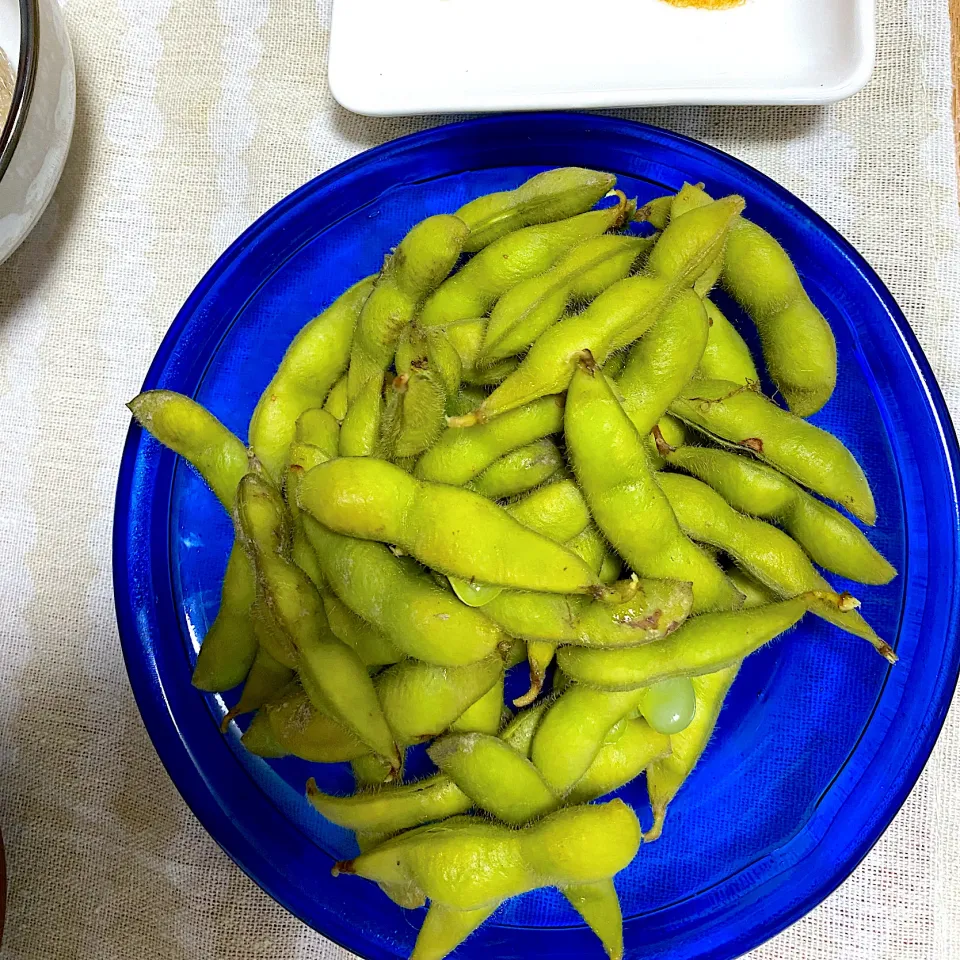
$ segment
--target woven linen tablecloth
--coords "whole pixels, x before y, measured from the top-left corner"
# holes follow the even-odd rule
[[[155,349],[183,300],[211,262],[244,227],[293,188],[357,152],[435,120],[370,120],[349,114],[334,104],[326,84],[329,0],[68,0],[65,6],[79,71],[77,128],[65,175],[50,209],[22,249],[0,269],[0,581],[0,816],[11,874],[4,956],[18,960],[173,960],[331,960],[349,955],[291,917],[242,874],[203,831],[167,777],[140,722],[124,670],[113,613],[110,545],[114,488],[128,416],[123,403],[136,393]],[[701,139],[752,163],[813,206],[863,253],[895,294],[929,357],[955,417],[960,415],[960,230],[950,113],[949,26],[945,0],[879,0],[879,66],[869,87],[851,100],[827,108],[657,109],[627,114]],[[802,921],[750,955],[757,960],[952,960],[960,956],[960,721],[955,710],[915,791],[881,841],[843,887]]]

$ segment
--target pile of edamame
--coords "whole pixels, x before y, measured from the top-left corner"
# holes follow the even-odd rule
[[[191,463],[234,519],[235,541],[224,576],[220,609],[202,644],[192,681],[205,691],[243,690],[224,722],[253,712],[242,742],[257,755],[352,763],[357,792],[333,797],[309,781],[306,795],[324,817],[355,832],[361,854],[334,869],[372,880],[404,908],[430,905],[412,957],[440,960],[510,897],[545,885],[559,888],[615,960],[623,955],[621,912],[612,878],[664,829],[666,809],[703,753],[742,660],[811,613],[871,644],[892,663],[897,657],[858,611],[859,601],[834,589],[817,567],[866,584],[885,584],[897,574],[847,514],[873,525],[877,510],[864,471],[840,441],[804,419],[828,402],[837,379],[835,339],[778,241],[742,216],[744,201],[735,195],[715,200],[691,184],[638,210],[603,172],[561,167],[417,224],[386,257],[379,273],[357,282],[299,332],[255,408],[245,444],[193,400],[167,391],[144,392],[129,404],[139,424]],[[709,296],[719,283],[758,327],[766,370],[787,408],[762,395],[751,350]],[[645,773],[653,817],[645,836],[634,811],[621,800],[593,803]],[[405,751],[425,742],[437,773],[413,782],[403,780]],[[504,671],[527,660],[530,690],[506,707]]]

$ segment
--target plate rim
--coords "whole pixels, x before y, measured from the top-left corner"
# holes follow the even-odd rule
[[[181,334],[207,295],[244,250],[306,195],[333,184],[370,163],[426,146],[464,128],[540,122],[549,126],[589,123],[638,140],[653,135],[686,155],[711,153],[801,216],[845,254],[882,304],[927,398],[927,409],[940,437],[949,488],[955,562],[960,528],[960,499],[957,482],[960,453],[956,431],[938,383],[919,342],[887,287],[858,251],[803,201],[752,166],[698,140],[654,126],[620,118],[548,112],[539,114],[507,114],[452,123],[413,133],[367,150],[319,175],[274,205],[244,231],[213,264],[188,297],[164,337],[145,378],[143,390],[156,385],[175,352]],[[135,611],[131,608],[130,560],[127,549],[135,467],[141,439],[141,429],[131,422],[124,446],[116,494],[113,539],[113,573],[114,599],[124,658],[141,718],[170,777],[206,831],[253,881],[294,915],[308,923],[300,909],[290,904],[298,898],[280,893],[245,864],[240,847],[246,845],[258,859],[259,853],[227,817],[210,817],[222,809],[181,736],[175,715],[156,711],[156,693],[162,693],[162,681],[150,671],[155,662],[144,656]],[[950,649],[941,662],[936,690],[940,693],[935,714],[919,731],[898,792],[883,806],[883,813],[825,881],[815,883],[810,894],[777,911],[774,917],[700,955],[706,957],[734,957],[771,938],[811,910],[847,879],[889,826],[917,782],[943,726],[960,671],[960,653],[955,616]],[[370,946],[354,938],[352,926],[341,923],[318,932],[354,952]],[[954,580],[950,610],[955,615],[960,605],[960,593]]]
[[[354,58],[349,48],[341,55],[343,27],[338,27],[350,0],[333,0],[327,73],[330,92],[339,105],[351,112],[370,117],[388,117],[507,111],[541,111],[689,105],[724,106],[826,105],[851,97],[863,89],[870,80],[875,68],[877,52],[876,0],[856,0],[856,25],[860,48],[857,58],[846,75],[831,83],[812,82],[780,87],[759,84],[719,89],[702,86],[681,86],[659,89],[639,87],[596,93],[587,88],[534,92],[519,90],[461,97],[439,94],[430,99],[413,99],[399,102],[394,93],[379,102],[356,84],[350,66]]]

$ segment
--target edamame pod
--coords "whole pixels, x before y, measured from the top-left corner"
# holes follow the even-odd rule
[[[414,318],[421,304],[447,276],[457,260],[469,233],[467,225],[455,215],[436,215],[428,218],[414,226],[387,259],[362,310],[357,323],[348,374],[348,395],[352,400],[370,377],[383,375],[392,360],[402,331]]]
[[[666,307],[652,328],[631,349],[626,365],[617,382],[617,386],[623,396],[623,408],[641,436],[646,436],[664,415],[669,405],[694,374],[703,354],[708,335],[707,316],[701,299],[692,291],[685,291]]]
[[[340,422],[329,412],[319,407],[315,407],[304,411],[297,420],[295,426],[295,442],[302,443],[318,448],[328,460],[338,456],[339,444]]]
[[[504,499],[531,491],[545,483],[562,471],[565,465],[564,458],[553,441],[547,437],[507,453],[488,467],[477,477],[465,484],[465,488],[492,500]]]
[[[702,191],[703,183],[696,188],[684,183],[683,188],[672,199],[670,207],[670,219],[674,219],[692,210],[704,205],[708,198]],[[722,272],[724,264],[724,254],[722,250],[715,259],[694,284],[694,289],[701,297],[705,297],[716,284]]]
[[[438,377],[428,367],[395,377],[393,383],[397,404],[389,420],[389,425],[385,438],[385,447],[394,459],[401,460],[417,457],[434,444],[444,429],[447,394]]]
[[[449,725],[448,730],[453,733],[474,733],[496,735],[500,729],[505,711],[504,702],[504,678],[502,674],[500,678],[489,690],[473,703],[455,720]]]
[[[304,476],[298,492],[300,506],[328,529],[350,536],[394,544],[438,572],[486,583],[559,593],[601,593],[603,589],[593,572],[573,553],[522,526],[500,507],[473,492],[446,485],[415,480],[398,467],[372,458],[343,458],[318,465]]]
[[[782,409],[754,389],[721,380],[697,380],[690,383],[671,405],[671,413],[724,444],[748,451],[809,489],[839,503],[870,526],[876,522],[876,508],[870,487],[861,467],[840,440],[797,416]]]
[[[618,897],[612,879],[607,879],[594,882],[561,887],[561,892],[599,938],[610,960],[622,960],[623,950],[622,914]]]
[[[424,326],[444,325],[458,320],[483,316],[502,294],[519,282],[543,273],[577,244],[587,239],[621,227],[628,222],[635,209],[621,193],[615,205],[548,224],[527,227],[504,236],[479,252],[456,273],[444,282],[424,303],[419,315],[419,322]]]
[[[333,763],[353,760],[369,753],[369,748],[328,714],[317,708],[300,685],[295,683],[287,687],[280,695],[264,704],[254,723],[260,722],[261,717],[269,724],[273,737],[283,749],[284,754],[290,754],[312,762]]]
[[[513,190],[493,193],[476,198],[458,209],[455,214],[469,226],[470,234],[464,246],[464,252],[475,252],[506,235],[521,228],[565,219],[587,211],[614,188],[616,179],[613,175],[578,167],[563,167],[548,170],[534,176]]]
[[[665,230],[648,258],[645,274],[620,280],[598,296],[584,312],[553,325],[539,337],[517,369],[472,414],[450,421],[455,425],[466,427],[483,422],[545,395],[562,392],[568,386],[582,351],[589,349],[599,364],[605,362],[611,353],[643,335],[680,291],[690,286],[722,247],[730,224],[742,208],[744,202],[738,197],[730,197],[680,217]]]
[[[588,302],[615,282],[625,277],[641,254],[652,246],[653,239],[633,236],[605,235],[589,239],[576,246],[545,273],[521,282],[500,297],[493,309],[486,327],[483,347],[479,358],[482,366],[523,352],[546,329],[559,320],[570,304]]]
[[[668,635],[679,627],[690,611],[693,601],[693,593],[688,582],[661,580],[642,580],[637,582],[635,595],[621,603],[603,602],[582,597],[560,596],[533,592],[505,591],[484,606],[484,613],[501,626],[506,633],[527,639],[603,648],[630,646],[648,643]]]
[[[338,421],[342,422],[346,414],[349,400],[348,389],[348,377],[345,373],[333,386],[325,399],[322,409],[330,414]]]
[[[293,670],[270,655],[265,648],[258,646],[255,657],[246,677],[241,695],[238,701],[225,715],[221,723],[221,732],[226,732],[231,721],[237,717],[256,710],[281,693],[290,683],[294,676]]]
[[[679,447],[666,458],[670,465],[690,473],[717,491],[731,507],[742,512],[775,522],[790,534],[817,564],[848,579],[869,584],[886,584],[896,576],[896,570],[870,543],[864,535],[849,519],[809,494],[781,473],[754,460],[728,451],[703,447]]]
[[[723,286],[748,314],[759,330],[766,365],[772,379],[793,413],[804,418],[816,412],[829,400],[835,386],[837,374],[837,353],[835,339],[827,321],[809,298],[789,256],[775,238],[758,226],[743,218],[738,218],[731,228],[726,248],[722,280]]]
[[[193,685],[199,689],[212,692],[228,690],[243,682],[251,668],[257,654],[258,646],[250,616],[250,611],[256,592],[253,572],[250,561],[242,547],[235,542],[230,554],[222,585],[220,605],[216,618],[207,631],[201,644],[192,678]]]
[[[673,677],[691,677],[714,672],[737,663],[780,635],[800,620],[810,607],[811,597],[800,596],[749,610],[706,614],[691,618],[669,637],[643,646],[612,650],[592,650],[563,646],[558,652],[558,663],[565,674],[580,684],[587,684],[602,691],[623,691],[637,693],[637,689]]]
[[[279,367],[258,402],[250,421],[249,438],[252,449],[271,477],[279,483],[288,460],[288,449],[295,436],[297,419],[307,410],[323,404],[332,386],[346,370],[357,320],[374,286],[374,277],[368,277],[351,287],[323,312],[303,327],[286,351]]]
[[[190,398],[168,390],[152,390],[141,393],[127,404],[137,423],[165,446],[181,456],[194,468],[230,514],[233,510],[235,495],[240,480],[248,471],[248,453],[242,442],[208,411]]]
[[[331,630],[336,637],[356,652],[366,667],[375,667],[389,665],[400,661],[404,655],[380,630],[357,615],[329,589],[323,589],[321,593],[325,613]]]
[[[611,793],[634,780],[652,763],[669,755],[671,751],[671,737],[655,730],[641,717],[625,721],[619,736],[604,744],[586,772],[575,785],[567,797],[567,802],[573,804],[586,803]]]
[[[266,716],[256,714],[241,738],[241,742],[248,752],[265,759],[277,759],[287,755],[286,749],[276,741]]]
[[[400,744],[411,744],[432,738],[444,732],[472,704],[481,698],[502,677],[503,663],[499,656],[493,656],[461,667],[442,667],[411,659],[405,660],[386,669],[375,677],[375,685],[388,723]]]
[[[279,493],[257,474],[248,474],[240,482],[237,493],[238,528],[256,569],[259,600],[278,631],[286,637],[296,650],[296,667],[308,696],[321,709],[329,709],[332,715],[379,755],[399,766],[398,752],[366,670],[356,653],[333,636],[327,623],[321,599],[314,585],[302,570],[272,548],[271,515],[284,508]]]
[[[504,822],[519,825],[551,812],[559,806],[559,801],[548,787],[534,765],[500,738],[477,733],[447,735],[428,748],[429,756],[439,769],[454,781],[476,806]]]
[[[410,960],[442,960],[495,912],[499,904],[494,904],[471,910],[462,910],[450,908],[440,903],[433,903],[429,908],[419,934]]]
[[[506,506],[507,512],[525,526],[560,543],[566,543],[583,533],[590,523],[589,510],[576,484],[570,479],[551,483]]]
[[[488,385],[500,383],[517,367],[519,362],[514,356],[478,367],[477,362],[484,340],[488,318],[473,318],[453,322],[437,329],[442,330],[459,355],[461,363],[461,377],[465,383],[476,385]],[[451,415],[463,415],[477,405],[465,405],[462,410],[447,412]],[[482,402],[482,395],[477,402]]]
[[[713,732],[724,700],[739,670],[738,663],[717,672],[692,678],[698,706],[693,722],[683,731],[672,736],[670,755],[655,761],[647,769],[647,788],[653,813],[653,827],[642,837],[646,843],[661,837],[667,807],[692,771],[705,749]]]
[[[759,376],[748,346],[734,326],[715,305],[711,300],[705,299],[703,303],[709,323],[709,328],[706,346],[702,355],[697,373],[699,377],[707,379],[721,379],[740,384],[745,384],[759,381]]]
[[[569,389],[565,419],[566,449],[592,514],[604,535],[639,576],[691,581],[693,585],[693,613],[732,608],[739,604],[739,595],[714,561],[684,535],[666,499],[657,484],[641,438],[608,383],[589,355],[585,355]]]
[[[742,609],[751,609],[774,602],[776,598],[772,592],[742,570],[734,566],[728,570],[727,574],[744,598]]]
[[[565,796],[587,771],[599,753],[610,730],[637,709],[646,692],[641,689],[614,693],[573,683],[548,708],[535,733],[531,747],[531,759],[555,794]],[[583,651],[591,653],[602,653],[606,651]]]
[[[395,359],[395,368],[398,374],[408,374],[417,369],[430,369],[446,394],[455,393],[459,388],[462,377],[462,361],[458,351],[444,328],[423,328],[416,324],[410,324],[401,334],[398,344]]]
[[[519,830],[476,818],[457,817],[399,835],[354,859],[334,865],[335,874],[354,874],[379,882],[415,884],[431,900],[461,910],[476,909],[540,886],[592,882],[610,878],[630,863],[639,848],[640,830],[636,815],[623,801],[613,800],[606,804],[565,808]]]
[[[383,404],[383,376],[373,375],[365,382],[350,402],[340,428],[338,455],[350,457],[374,456],[379,438]]]
[[[724,551],[761,583],[780,597],[792,597],[804,593],[821,591],[832,595],[833,588],[816,570],[800,546],[785,533],[769,524],[738,513],[720,495],[698,479],[680,474],[660,474],[658,480],[684,532],[694,540],[714,546]],[[811,611],[846,631],[867,640],[891,663],[897,658],[888,644],[878,638],[875,632],[854,608],[855,602],[839,606],[828,600],[820,601],[811,600]]]
[[[503,455],[561,430],[563,426],[563,396],[547,396],[519,408],[488,424],[481,425],[469,431],[452,428],[447,429],[436,444],[420,458],[414,472],[419,479],[461,486],[476,477]]]
[[[127,405],[137,422],[158,440],[188,461],[214,493],[228,512],[232,513],[238,483],[248,469],[248,453],[241,441],[200,405],[189,398],[171,391],[155,390],[142,393]],[[253,664],[257,651],[257,642],[250,619],[250,609],[255,596],[253,572],[245,552],[235,543],[229,558],[222,588],[220,609],[202,644],[193,676],[193,684],[202,690],[221,691],[230,689],[243,681]]]
[[[313,777],[308,780],[306,788],[307,798],[317,811],[331,822],[355,831],[373,831],[390,834],[426,823],[467,812],[473,803],[447,775],[439,774],[410,784],[397,784],[377,790],[364,790],[349,796],[337,796],[326,794],[319,790]]]
[[[479,611],[465,605],[440,587],[414,564],[397,557],[383,544],[346,537],[329,531],[305,513],[302,520],[307,537],[314,548],[324,579],[334,594],[356,615],[379,630],[398,650],[411,656],[443,666],[460,666],[488,657],[506,638],[502,630]]]

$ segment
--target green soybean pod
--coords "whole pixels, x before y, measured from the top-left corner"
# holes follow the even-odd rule
[[[318,708],[327,710],[374,751],[395,766],[399,766],[398,753],[366,669],[357,654],[330,632],[320,596],[307,575],[287,558],[272,549],[271,514],[284,506],[278,492],[259,475],[249,474],[239,484],[237,496],[238,532],[242,537],[256,569],[258,598],[266,616],[295,651],[294,664],[306,691]]]
[[[336,796],[322,792],[313,778],[308,779],[306,790],[308,800],[322,816],[334,823],[355,831],[373,831],[391,834],[432,821],[467,812],[473,805],[471,801],[449,777],[439,774],[409,784],[393,785],[383,789],[362,791],[349,796]]]
[[[754,389],[721,380],[696,380],[688,384],[669,408],[675,416],[725,445],[749,452],[816,493],[839,503],[870,526],[876,522],[876,507],[869,484],[860,465],[839,439],[795,415],[784,410]]]
[[[603,745],[590,767],[573,788],[567,798],[567,802],[573,804],[586,803],[606,795],[631,782],[653,763],[668,756],[671,751],[671,737],[655,730],[642,717],[625,721],[620,736]]]
[[[243,443],[206,409],[188,397],[168,390],[152,390],[141,393],[127,404],[137,423],[163,444],[184,458],[197,472],[217,497],[228,513],[232,512],[238,483],[249,469],[247,451]]]
[[[451,724],[498,682],[504,670],[500,656],[494,655],[461,667],[443,667],[411,659],[404,660],[379,673],[374,681],[387,721],[399,743],[406,745],[433,738],[446,731]]]
[[[188,461],[214,493],[228,512],[232,513],[238,483],[248,469],[248,453],[243,443],[211,414],[193,400],[171,391],[155,390],[142,393],[128,404],[136,421],[162,443]],[[201,645],[192,681],[200,689],[211,691],[227,691],[244,681],[256,657],[257,644],[250,618],[250,609],[255,596],[253,570],[244,550],[235,544],[229,557],[222,588],[220,608]]]
[[[508,234],[483,249],[447,280],[426,300],[419,314],[419,322],[424,326],[444,325],[458,320],[483,316],[504,293],[517,283],[544,272],[578,243],[620,227],[628,222],[635,208],[620,194],[617,204],[552,223],[527,227]]]
[[[302,518],[305,533],[315,552],[325,581],[331,590],[355,615],[376,628],[396,648],[407,655],[449,666],[463,665],[488,657],[506,638],[502,630],[480,612],[463,604],[408,560],[396,557],[387,546],[374,542],[359,540],[333,533],[305,514]]]
[[[475,477],[505,454],[559,431],[563,428],[563,396],[542,397],[505,415],[490,423],[468,430],[449,428],[443,433],[437,443],[420,458],[413,473],[420,479],[462,486]]]
[[[462,361],[456,347],[447,334],[446,328],[423,328],[415,323],[407,326],[401,334],[398,343],[394,362],[397,373],[410,375],[413,371],[427,369],[431,370],[445,393],[453,393],[458,389],[462,378]]]
[[[700,360],[697,376],[707,379],[721,379],[744,385],[759,380],[759,376],[748,346],[734,326],[712,302],[706,298],[703,302],[709,323],[709,328],[706,346]]]
[[[776,598],[772,592],[744,571],[735,566],[727,571],[727,575],[744,598],[742,609],[751,609],[774,602]]]
[[[692,291],[683,291],[664,311],[651,329],[631,350],[625,367],[616,383],[623,397],[623,407],[639,434],[647,436],[664,414],[670,403],[695,373],[705,348],[708,336],[707,316],[700,298]]]
[[[564,797],[587,771],[600,751],[610,730],[639,706],[645,692],[635,690],[624,693],[613,693],[575,684],[567,689],[550,705],[537,728],[531,747],[531,759],[553,792]]]
[[[536,341],[518,368],[471,414],[451,421],[453,425],[465,427],[481,423],[544,395],[562,392],[568,385],[582,351],[589,350],[601,365],[613,353],[642,336],[679,292],[692,284],[723,244],[731,222],[744,205],[741,197],[729,197],[679,218],[661,236],[648,258],[645,274],[627,278],[614,284],[597,297],[582,313],[565,319],[546,330]]]
[[[455,214],[469,226],[470,234],[464,246],[464,252],[473,253],[506,235],[521,228],[566,219],[586,211],[614,188],[616,180],[614,175],[577,167],[562,167],[545,171],[531,178],[513,190],[496,192],[478,197],[459,208]]]
[[[398,397],[398,406],[392,421],[387,444],[394,458],[399,461],[417,457],[434,444],[445,428],[445,412],[447,393],[441,380],[428,368],[414,370],[395,379],[394,384]]]
[[[759,330],[765,360],[770,376],[794,413],[805,418],[820,409],[832,395],[837,375],[837,353],[835,339],[828,323],[810,299],[788,254],[774,237],[742,216],[732,226],[725,252],[722,285],[748,314]],[[685,190],[693,202],[709,202],[709,196],[697,188],[687,186]]]
[[[560,888],[561,892],[600,940],[610,960],[623,960],[623,941],[622,914],[618,895],[611,878],[587,883],[568,885]]]
[[[437,329],[442,330],[458,354],[461,362],[461,377],[465,383],[473,385],[490,385],[502,382],[517,366],[519,361],[515,357],[511,357],[481,366],[476,365],[484,340],[488,318],[471,318],[453,322]],[[482,401],[485,394],[480,396],[473,405],[467,405],[456,411],[447,410],[449,415],[459,415],[467,413]]]
[[[562,471],[565,465],[564,458],[553,441],[547,437],[507,453],[488,467],[478,476],[466,484],[465,488],[492,500],[504,499],[526,493],[542,485]]]
[[[308,409],[321,406],[327,398],[330,389],[346,370],[357,320],[374,286],[374,277],[368,277],[351,287],[323,312],[300,331],[286,352],[277,371],[260,398],[252,416],[249,429],[250,446],[273,480],[279,481],[286,466],[288,449],[295,436],[295,425],[301,414]]]
[[[559,806],[559,801],[547,785],[533,763],[500,738],[477,733],[448,735],[435,742],[428,750],[428,754],[437,767],[454,781],[476,806],[504,822],[519,825],[551,812]]]
[[[700,615],[689,619],[674,633],[664,639],[643,646],[609,650],[562,647],[558,652],[558,664],[565,674],[579,684],[585,684],[603,691],[634,692],[657,682],[675,677],[691,677],[714,672],[736,664],[793,626],[810,608],[811,597],[801,596],[752,609]]]
[[[702,191],[702,184],[697,187],[692,187],[688,184],[684,184],[683,188],[671,199],[669,219],[675,219],[692,210],[704,205],[710,200]],[[704,298],[716,284],[722,272],[724,264],[724,255],[722,250],[708,268],[698,279],[694,285],[694,291]]]
[[[380,426],[383,404],[383,376],[371,376],[362,386],[354,398],[350,401],[339,431],[339,456],[357,457],[374,455],[380,433]]]
[[[740,597],[714,560],[684,535],[667,500],[657,484],[643,442],[608,383],[588,354],[573,378],[568,394],[565,422],[567,452],[598,527],[638,576],[693,582],[693,613],[737,607]]]
[[[484,605],[484,612],[509,634],[535,640],[589,647],[610,648],[645,644],[668,635],[682,623],[691,610],[693,595],[689,582],[662,580],[637,580],[630,598],[617,603],[579,597],[521,591],[504,591]]]
[[[587,528],[591,520],[588,508],[574,480],[565,479],[551,483],[506,506],[507,512],[525,526],[560,543],[565,543],[577,537]]]
[[[670,221],[675,195],[670,194],[653,198],[638,209],[635,219],[639,222],[648,222],[658,231],[664,230]]]
[[[281,693],[290,683],[294,676],[293,670],[270,655],[265,648],[258,645],[255,657],[246,677],[239,701],[224,715],[221,724],[221,732],[226,732],[231,721],[237,717],[256,710]]]
[[[193,685],[199,689],[212,692],[229,690],[243,682],[255,661],[258,646],[250,616],[250,610],[256,594],[253,570],[249,559],[242,547],[235,543],[230,553],[221,589],[220,607],[201,644],[192,678]]]
[[[457,260],[469,233],[467,226],[458,217],[438,214],[416,224],[388,257],[360,314],[351,351],[348,375],[348,395],[352,399],[371,376],[383,375],[393,359],[401,332],[414,318],[421,303],[447,276]]]
[[[834,589],[816,570],[799,545],[785,533],[769,524],[738,513],[716,492],[696,478],[679,474],[660,474],[658,480],[684,532],[693,539],[721,549],[765,586],[781,597],[791,597],[810,592],[822,592],[831,597]],[[896,662],[896,657],[889,645],[882,640],[854,608],[857,604],[851,599],[840,606],[828,599],[811,604],[811,611],[842,629],[868,641],[890,662]]]
[[[495,735],[499,732],[504,716],[504,678],[502,674],[500,679],[482,696],[467,708],[448,728],[449,732]]]
[[[712,735],[724,701],[739,670],[739,663],[717,672],[692,678],[698,707],[694,719],[685,730],[671,737],[671,751],[669,755],[653,762],[647,769],[647,788],[653,813],[652,829],[643,836],[644,842],[652,842],[661,836],[667,808],[700,759]]]
[[[676,449],[666,457],[670,465],[693,475],[717,491],[731,507],[741,512],[775,522],[795,539],[818,565],[849,579],[870,584],[886,584],[896,576],[896,570],[873,546],[856,525],[840,513],[809,494],[781,473],[750,458],[720,449],[690,446]]]
[[[307,444],[318,449],[327,459],[331,459],[338,455],[339,446],[340,423],[331,413],[319,407],[305,410],[295,423],[295,442]]]
[[[502,295],[492,310],[486,328],[480,362],[485,365],[523,352],[542,332],[561,318],[568,306],[589,302],[612,284],[628,275],[637,259],[652,246],[653,239],[633,236],[604,235],[583,241],[575,247],[546,272],[521,282]]]
[[[521,754],[529,759],[533,737],[549,705],[546,699],[539,703],[518,712],[502,731],[501,738]]]
[[[462,383],[457,393],[448,396],[446,412],[448,416],[456,416],[468,411],[478,404],[486,394],[482,387],[471,383]]]
[[[348,378],[346,374],[334,384],[330,390],[321,408],[332,415],[337,421],[342,422],[346,414],[349,400],[348,391]]]
[[[262,716],[269,724],[274,738],[286,753],[312,762],[331,763],[350,761],[369,753],[369,748],[328,714],[318,709],[298,683],[290,685],[278,696],[264,704],[257,718]]]
[[[485,583],[558,593],[604,593],[603,588],[592,571],[572,552],[522,526],[499,506],[472,492],[443,484],[418,481],[394,465],[370,458],[341,458],[316,466],[303,477],[298,492],[300,506],[328,529],[349,536],[394,544],[438,573]]]
[[[355,650],[366,667],[377,667],[396,663],[404,657],[404,653],[396,647],[384,633],[358,616],[329,589],[323,589],[321,593],[325,613],[332,633],[340,640]]]

